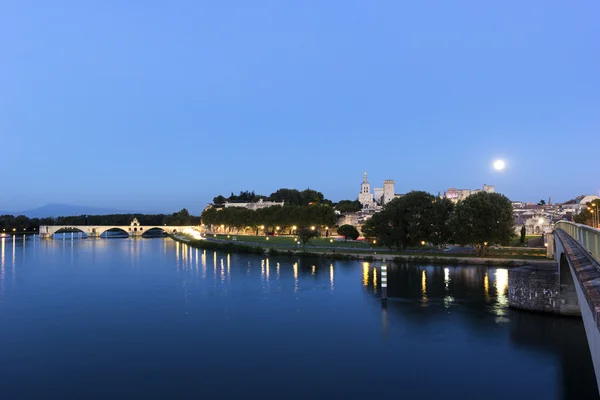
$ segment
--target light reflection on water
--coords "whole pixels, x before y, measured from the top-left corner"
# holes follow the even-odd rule
[[[452,296],[452,292],[450,286],[451,279],[450,274],[450,269],[446,267],[445,269],[444,267],[444,279],[445,289],[444,304],[446,308],[450,307],[454,301],[454,297]]]
[[[495,271],[495,276],[496,280],[495,284],[496,290],[496,302],[493,308],[494,312],[498,317],[496,322],[507,322],[506,318],[504,318],[507,314],[508,304],[509,304],[507,295],[508,283],[508,270],[500,268]]]
[[[298,283],[298,262],[295,262],[293,265],[294,283],[294,292],[298,292],[299,288]]]
[[[377,293],[377,269],[375,268],[373,268],[373,289],[374,293]]]
[[[489,302],[490,300],[489,287],[489,278],[487,270],[485,273],[484,280],[484,291],[486,302]]]
[[[330,289],[333,290],[334,290],[334,267],[332,263],[330,266]]]
[[[4,289],[5,271],[5,241],[6,241],[5,237],[1,238],[0,259],[0,293],[1,295]]]
[[[427,301],[427,282],[426,271],[424,270],[422,270],[421,287],[422,297],[423,303],[426,303]]]
[[[171,242],[167,239],[138,239],[128,238],[123,240],[128,242],[127,251],[132,266],[138,265],[138,260],[140,256],[141,240],[161,240],[163,253],[174,246],[175,265],[183,270],[193,270],[197,276],[201,275],[202,279],[207,279],[207,251],[192,248],[185,243]],[[486,302],[491,302],[490,310],[498,317],[506,317],[508,307],[508,270],[504,268],[486,268],[480,281],[481,289]],[[478,281],[475,273],[476,267],[443,267],[443,293],[441,297],[444,307],[449,308],[456,302],[453,285],[453,274],[459,273],[462,284],[466,283],[472,286]],[[17,274],[15,269],[18,265],[17,258],[17,243],[22,244],[23,258],[29,245],[35,250],[35,240],[12,240],[12,249],[7,250],[6,238],[1,238],[0,253],[0,290],[4,290],[6,277],[6,260],[10,256],[11,264],[10,272],[13,282]],[[221,282],[232,282],[232,254],[225,254],[220,258],[217,252],[212,252],[213,264],[213,278]],[[362,262],[362,286],[371,290],[374,295],[378,295],[380,283],[378,279],[378,267],[367,262]],[[419,273],[420,303],[427,303],[435,294],[430,291],[430,284],[427,270],[439,271],[440,267],[415,267]],[[294,292],[298,292],[301,288],[300,265],[298,261],[286,263],[276,262],[276,279],[280,280],[282,269],[291,267],[294,283]],[[271,257],[260,260],[260,272],[261,280],[268,283],[271,278]],[[68,244],[64,240],[62,247],[68,246],[70,264],[74,263],[77,240],[70,240]],[[329,290],[335,290],[335,264],[331,262],[328,266]],[[107,239],[87,239],[99,250],[106,247]],[[404,295],[394,293],[394,277],[390,277],[390,288],[388,292],[390,298]],[[319,266],[310,262],[310,274],[313,278],[317,278]],[[50,241],[42,240],[42,249],[48,249]],[[495,294],[490,293],[490,284],[495,288]],[[491,283],[489,270],[494,277]],[[394,270],[395,266],[391,266],[389,270]],[[248,272],[251,266],[248,262]],[[8,252],[12,253],[7,257]]]
[[[503,268],[473,267],[442,267],[411,265],[390,265],[388,279],[390,301],[387,309],[380,309],[377,297],[379,291],[378,266],[374,263],[307,261],[286,257],[257,257],[213,252],[213,280],[209,277],[211,270],[207,263],[208,252],[164,239],[121,239],[114,241],[91,239],[75,243],[15,241],[10,247],[3,238],[0,244],[0,292],[3,302],[0,306],[0,319],[12,291],[19,290],[14,279],[17,274],[24,274],[21,287],[36,284],[31,274],[53,272],[45,277],[60,286],[60,279],[72,279],[74,283],[89,270],[105,280],[95,286],[72,286],[74,293],[89,302],[95,302],[89,291],[103,299],[107,292],[124,296],[121,303],[110,303],[125,308],[124,321],[131,320],[144,323],[165,318],[165,311],[177,338],[167,337],[165,342],[182,342],[186,351],[207,342],[202,355],[209,358],[213,347],[232,346],[228,332],[244,332],[246,342],[265,336],[271,341],[261,342],[261,351],[256,354],[247,349],[254,364],[261,357],[269,358],[269,346],[277,346],[279,335],[306,337],[304,343],[297,339],[291,351],[286,344],[272,352],[305,361],[301,354],[318,359],[319,353],[310,352],[322,340],[326,341],[321,362],[332,368],[343,369],[346,363],[357,362],[352,367],[363,366],[376,356],[380,359],[400,359],[402,354],[414,355],[417,363],[427,360],[437,360],[440,353],[451,350],[457,341],[464,351],[481,362],[472,346],[493,358],[504,357],[512,365],[518,365],[520,358],[546,372],[556,360],[554,341],[543,353],[538,364],[531,360],[531,350],[523,352],[518,346],[503,349],[507,342],[520,340],[519,346],[526,346],[527,340],[519,337],[519,324],[528,324],[529,314],[513,323],[515,313],[508,310],[508,270]],[[145,278],[172,278],[171,271],[176,271],[180,308],[170,306],[168,296],[160,292],[160,285],[153,288],[163,296],[159,301],[144,288],[135,293],[136,285],[131,285],[123,292],[118,286],[110,287],[115,277],[105,272],[111,269],[106,257],[122,252],[119,272],[126,283],[138,283],[139,275],[152,270]],[[56,294],[41,291],[39,299],[31,298],[33,308],[17,319],[15,330],[35,312],[48,311],[42,304]],[[448,328],[467,332],[478,339],[464,344],[459,336],[448,334],[443,349],[436,340]],[[563,380],[549,380],[557,389],[544,388],[548,398],[559,398]],[[350,352],[357,355],[338,364],[330,356],[331,352]],[[368,338],[370,346],[363,361],[360,348],[353,347],[360,338]],[[459,384],[447,389],[449,398],[466,398]],[[48,266],[32,259],[41,254],[48,260],[60,260],[63,264]],[[517,385],[521,376],[513,377],[503,368],[505,385]],[[248,296],[257,285],[261,290],[262,302],[258,303]],[[344,335],[351,337],[347,343],[340,339],[339,326],[352,326]],[[153,337],[134,332],[156,347],[167,346],[162,341],[152,342]],[[273,277],[269,266],[276,264],[277,279],[282,283],[267,285]],[[505,324],[490,328],[486,321],[494,319]],[[45,340],[41,335],[30,342],[34,348]],[[540,338],[535,338],[532,349],[539,352]],[[179,313],[187,319],[179,321],[169,313]],[[174,351],[180,363],[186,352]],[[83,326],[94,323],[82,314]],[[312,331],[319,333],[318,340],[309,339]],[[119,361],[131,367],[134,358]],[[111,332],[126,332],[122,325]],[[291,308],[285,294],[294,298]],[[107,313],[119,313],[119,309],[106,309]],[[135,348],[135,341],[122,340]],[[177,368],[177,363],[165,363],[171,368]],[[473,373],[476,367],[462,365]],[[81,322],[67,328],[77,330]],[[411,398],[440,398],[429,396],[406,397]],[[0,351],[10,351],[10,346],[3,346]],[[411,374],[411,368],[401,369],[406,374]],[[119,344],[114,336],[105,338]],[[135,274],[127,274],[128,269],[136,269]],[[210,332],[206,337],[200,336],[206,329]],[[271,364],[263,364],[264,374]],[[74,355],[86,353],[85,347]],[[70,268],[70,275],[60,272]],[[29,373],[30,378],[37,379],[35,373]],[[11,309],[21,311],[10,302]],[[111,331],[103,330],[103,335],[110,335]],[[10,259],[13,267],[6,270]],[[435,362],[427,364],[436,369]],[[135,330],[133,321],[128,327]],[[563,398],[591,398],[585,396]],[[582,369],[579,361],[576,370]],[[119,323],[116,317],[111,323]]]

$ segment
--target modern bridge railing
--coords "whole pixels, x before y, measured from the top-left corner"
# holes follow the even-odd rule
[[[554,229],[561,229],[571,236],[581,245],[594,257],[596,261],[600,263],[600,230],[584,225],[566,221],[559,221],[554,225]]]

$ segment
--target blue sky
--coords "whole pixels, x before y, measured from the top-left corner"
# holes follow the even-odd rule
[[[249,190],[267,194],[281,187],[318,189],[334,200],[357,197],[364,169],[375,187],[385,179],[395,179],[397,193],[418,189],[437,193],[450,187],[477,188],[494,183],[497,190],[516,200],[566,200],[582,193],[599,193],[598,160],[600,117],[600,3],[596,1],[349,1],[112,1],[43,1],[4,0],[0,14],[0,145],[3,164],[0,210],[22,210],[53,202],[166,212],[185,207],[197,212],[216,195]],[[500,174],[490,167],[495,158],[505,158],[508,167]]]

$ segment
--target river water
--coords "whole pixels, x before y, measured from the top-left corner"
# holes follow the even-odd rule
[[[379,264],[230,254],[193,249],[168,239],[22,240],[0,239],[0,399],[260,398],[333,398],[474,399],[598,399],[598,394],[582,320],[533,314],[507,309],[507,269],[482,267],[443,267],[404,265],[389,267],[388,309],[381,308]]]

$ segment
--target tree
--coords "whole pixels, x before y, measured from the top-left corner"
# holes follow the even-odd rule
[[[283,201],[285,205],[303,205],[302,202],[300,193],[298,190],[294,189],[281,188],[275,192],[271,193],[269,197],[269,200],[277,202],[281,202]]]
[[[514,235],[514,222],[512,205],[509,199],[503,195],[496,193],[479,192],[469,196],[457,204],[452,221],[455,243],[462,245],[473,245],[480,256],[485,256],[488,246],[497,244],[508,245]]]
[[[430,220],[431,226],[431,234],[429,237],[429,242],[437,246],[441,249],[450,242],[453,232],[451,224],[451,218],[453,214],[454,204],[451,200],[445,197],[436,197],[433,203],[432,212]]]
[[[377,245],[386,247],[391,251],[397,246],[396,235],[387,215],[385,215],[382,210],[381,212],[375,214],[369,219],[366,222],[362,227],[363,234],[367,240],[374,241]]]
[[[191,217],[187,209],[184,208],[178,212],[174,213],[170,216],[166,216],[163,220],[164,224],[169,225],[191,225]]]
[[[264,199],[267,197],[259,195],[256,195],[254,191],[250,192],[251,191],[240,191],[239,195],[236,195],[232,192],[228,199],[226,199],[230,202],[237,202],[244,203],[257,202],[260,198]]]
[[[359,237],[359,233],[356,227],[353,226],[348,224],[346,224],[341,226],[337,229],[337,233],[345,238],[346,242],[348,239],[355,240]]]
[[[220,195],[219,195],[213,198],[213,204],[217,205],[221,205],[225,203],[227,200],[224,196]]]
[[[336,219],[334,208],[324,205],[316,204],[318,205],[304,206],[287,205],[267,207],[256,210],[252,210],[239,207],[229,207],[218,210],[213,207],[206,209],[202,214],[202,220],[205,225],[225,225],[227,228],[246,229],[250,227],[257,231],[259,226],[264,226],[265,232],[274,232],[278,226],[280,234],[286,232],[291,233],[293,226],[334,226]]]
[[[541,199],[538,203],[537,205],[545,205],[546,203],[544,199]]]
[[[522,225],[520,233],[520,243],[523,244],[525,243],[526,235],[526,229],[525,225]]]
[[[388,247],[391,251],[394,247],[403,252],[408,247],[430,238],[432,234],[432,229],[433,205],[435,201],[434,196],[426,192],[420,191],[412,191],[404,196],[393,200],[384,206],[384,209],[369,219],[363,227],[363,233],[370,239],[375,239],[379,244]]]
[[[313,229],[304,227],[297,229],[297,233],[298,237],[302,243],[302,244],[306,244],[312,239],[319,236],[319,232],[317,229]]]
[[[361,203],[357,200],[351,201],[353,200],[342,200],[335,204],[335,209],[340,212],[343,213],[348,213],[361,211],[362,207]]]
[[[597,213],[600,212],[600,199],[596,199],[591,202],[586,202],[586,207],[581,210],[581,212],[573,216],[573,221],[577,223],[584,224],[591,226],[594,226],[597,221],[596,218],[598,218]]]

